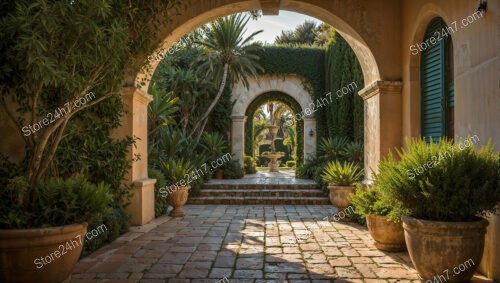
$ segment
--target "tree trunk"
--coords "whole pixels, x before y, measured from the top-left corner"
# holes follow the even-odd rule
[[[193,128],[191,134],[192,135],[196,133],[199,129],[199,133],[202,133],[206,124],[207,123],[203,121],[209,118],[208,117],[219,100],[223,93],[227,81],[228,71],[229,66],[226,62],[224,66],[224,71],[221,84],[218,92],[216,96],[204,114],[197,122]]]

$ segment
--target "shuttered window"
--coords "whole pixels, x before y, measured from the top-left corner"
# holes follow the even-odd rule
[[[453,107],[454,103],[453,88],[453,67],[452,60],[453,58],[451,40],[450,35],[446,35],[446,26],[441,18],[435,18],[429,25],[425,33],[424,42],[428,44],[427,48],[422,51],[421,60],[421,88],[422,92],[421,99],[421,107],[422,113],[421,130],[422,136],[429,141],[431,137],[435,141],[446,136],[453,138]],[[430,43],[435,41],[435,45]]]

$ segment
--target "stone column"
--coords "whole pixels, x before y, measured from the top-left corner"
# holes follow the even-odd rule
[[[231,151],[234,159],[238,159],[241,165],[243,166],[244,159],[243,161],[245,150],[244,151],[245,133],[245,128],[246,116],[232,116],[231,145]]]
[[[400,148],[402,144],[402,81],[378,81],[362,89],[359,94],[364,100],[364,145],[365,155],[364,160],[366,181],[372,181],[371,170],[378,173],[378,162],[387,155],[389,151],[396,147]]]
[[[132,137],[136,139],[136,145],[131,147],[128,154],[129,160],[134,160],[128,173],[125,177],[125,185],[131,185],[132,195],[130,202],[126,209],[132,216],[132,225],[143,225],[154,219],[154,185],[157,180],[148,178],[148,159],[147,130],[147,105],[152,101],[152,97],[132,87],[121,88],[122,99],[125,107],[125,113],[122,117],[122,126],[118,129],[114,131],[113,136],[116,138],[122,138],[128,136]]]
[[[317,136],[316,120],[314,116],[310,115],[311,116],[306,116],[303,118],[304,122],[304,161],[307,160],[309,156],[316,156]],[[313,133],[312,137],[310,134],[312,129]]]

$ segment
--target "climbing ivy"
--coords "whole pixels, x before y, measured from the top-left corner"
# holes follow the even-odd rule
[[[263,94],[254,99],[247,108],[245,115],[247,118],[245,125],[245,155],[252,156],[254,155],[253,147],[254,149],[253,139],[254,133],[253,118],[256,111],[262,105],[271,102],[280,102],[290,107],[294,115],[302,111],[301,107],[297,101],[290,96],[284,93],[276,91],[272,91]],[[296,127],[296,138],[295,143],[297,146],[297,161],[300,165],[303,161],[304,151],[304,124],[302,120],[298,121],[294,120]]]
[[[264,69],[266,74],[287,76],[291,74],[300,76],[304,78],[303,85],[306,90],[312,94],[313,101],[316,101],[325,95],[325,50],[319,47],[301,46],[297,47],[281,46],[265,46],[258,54],[260,57],[260,63]],[[317,122],[317,141],[319,142],[327,133],[326,129],[327,125],[324,116],[325,109],[318,109],[314,114]],[[303,154],[296,153],[299,158],[303,159]]]
[[[325,89],[327,93],[331,92],[336,101],[324,110],[323,119],[326,123],[327,127],[323,135],[328,137],[343,136],[355,141],[363,141],[364,131],[364,102],[357,92],[364,86],[362,71],[359,63],[353,51],[345,40],[336,32],[334,39],[326,47],[326,62],[325,69],[326,85]],[[336,94],[340,90],[339,95]]]

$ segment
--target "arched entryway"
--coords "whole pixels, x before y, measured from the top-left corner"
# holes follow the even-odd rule
[[[400,15],[401,3],[394,1],[392,5],[380,5],[377,1],[363,0],[354,1],[334,0],[317,1],[303,0],[262,1],[254,0],[222,0],[193,1],[184,13],[173,16],[171,22],[159,25],[157,40],[158,47],[156,55],[144,54],[136,60],[147,62],[148,56],[152,58],[147,67],[140,70],[134,69],[127,70],[124,85],[122,91],[127,113],[122,119],[122,127],[116,136],[134,136],[138,138],[135,147],[131,149],[130,156],[141,156],[141,159],[133,163],[127,180],[134,185],[136,198],[129,207],[133,215],[143,215],[133,223],[138,224],[149,222],[146,216],[152,213],[143,213],[143,209],[152,201],[154,181],[148,178],[147,167],[147,128],[144,114],[151,99],[146,92],[152,75],[159,61],[166,53],[169,47],[183,36],[198,27],[212,20],[231,14],[262,9],[265,14],[276,14],[281,10],[295,11],[317,18],[334,27],[346,40],[355,52],[363,71],[365,87],[359,94],[365,99],[365,163],[367,180],[372,179],[372,172],[377,172],[378,161],[394,147],[400,147],[402,142],[401,105],[401,49],[397,43],[400,36]],[[243,128],[243,113],[239,122]],[[240,150],[243,154],[243,145]]]
[[[244,129],[250,127],[251,121],[248,117],[253,117],[253,112],[255,107],[260,105],[267,101],[279,101],[288,105],[296,114],[297,132],[308,133],[313,132],[313,135],[302,135],[298,141],[298,147],[304,148],[298,161],[303,161],[307,156],[316,154],[316,121],[312,112],[307,116],[306,109],[310,108],[313,103],[312,95],[303,87],[303,78],[295,75],[277,76],[264,75],[249,80],[249,87],[248,89],[240,83],[233,88],[232,97],[235,102],[232,112],[232,120],[231,143],[232,154],[239,160],[243,160],[245,152],[248,154],[247,144],[244,138],[249,134]]]
[[[254,146],[253,138],[255,134],[254,131],[254,118],[256,110],[262,105],[271,102],[279,102],[289,107],[293,114],[292,118],[299,117],[299,119],[292,119],[293,125],[297,134],[296,140],[297,156],[297,162],[302,163],[307,156],[304,144],[307,137],[304,133],[304,119],[300,118],[301,113],[303,112],[302,108],[295,99],[285,93],[277,91],[273,91],[271,92],[263,93],[254,99],[249,105],[245,114],[246,119],[244,132],[245,136],[244,141],[244,150],[246,155],[254,157]],[[307,152],[311,152],[312,148],[307,148]]]

